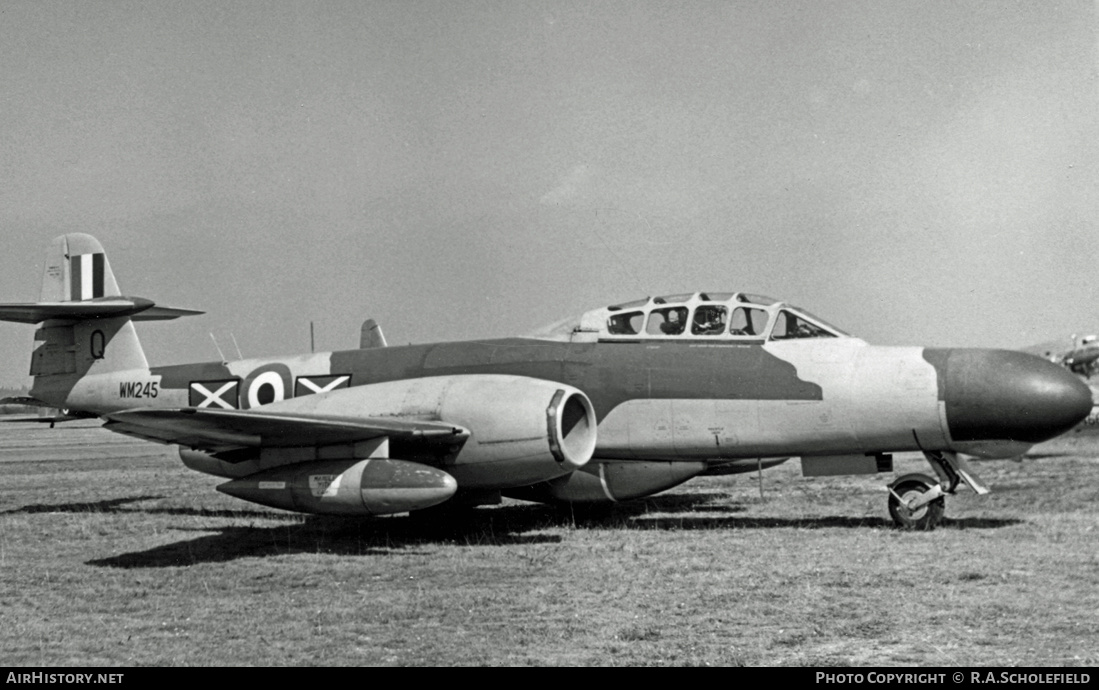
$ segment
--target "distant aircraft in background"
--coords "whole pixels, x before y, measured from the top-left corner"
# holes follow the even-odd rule
[[[1078,336],[1073,334],[1066,345],[1061,341],[1052,341],[1024,348],[1024,352],[1036,355],[1061,366],[1083,378],[1091,390],[1093,397],[1093,408],[1090,414],[1079,424],[1073,428],[1072,432],[1099,432],[1099,377],[1093,378],[1099,371],[1099,336],[1093,335]]]
[[[596,309],[530,336],[390,347],[374,324],[364,327],[360,349],[257,359],[149,367],[133,323],[199,313],[161,307],[146,299],[122,296],[99,241],[87,234],[68,234],[54,240],[48,251],[39,302],[0,305],[0,319],[40,325],[31,362],[32,397],[55,408],[102,417],[110,431],[176,445],[186,467],[231,480],[217,487],[223,493],[268,506],[318,514],[377,515],[428,509],[439,504],[474,505],[498,502],[501,496],[546,502],[605,503],[651,495],[701,475],[756,471],[798,456],[805,476],[892,473],[892,452],[922,451],[936,475],[908,474],[889,482],[889,512],[899,527],[929,529],[942,518],[945,497],[964,483],[979,494],[987,491],[959,454],[1007,458],[1075,426],[1091,410],[1091,393],[1074,375],[1041,358],[1005,350],[873,346],[790,304],[744,292],[696,292],[648,298]]]
[[[1025,351],[1038,355],[1052,362],[1056,363],[1085,378],[1089,378],[1099,372],[1099,336],[1093,335],[1087,335],[1080,337],[1074,334],[1070,339],[1068,347],[1054,343],[1048,343],[1027,348]]]

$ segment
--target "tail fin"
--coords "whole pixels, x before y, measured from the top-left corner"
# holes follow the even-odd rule
[[[58,237],[51,244],[47,252],[39,302],[76,302],[108,297],[119,297],[121,294],[101,244],[91,235],[75,233]]]
[[[39,301],[35,303],[0,304],[0,320],[43,324],[35,333],[35,340],[42,343],[33,351],[30,372],[35,379],[31,392],[34,397],[59,407],[71,406],[73,389],[86,377],[132,370],[148,371],[148,364],[133,325],[132,320],[168,319],[202,312],[158,307],[148,299],[122,296],[102,246],[93,236],[75,233],[55,238],[47,252]]]

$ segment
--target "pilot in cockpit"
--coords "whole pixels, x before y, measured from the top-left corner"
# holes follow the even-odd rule
[[[684,309],[673,308],[664,311],[665,320],[660,327],[663,334],[668,335],[677,335],[683,332],[685,325],[683,319],[685,315],[681,316],[680,312],[686,312]]]
[[[725,310],[723,307],[711,306],[700,306],[696,310],[692,327],[692,334],[697,335],[715,335],[720,334],[724,331],[725,323]]]

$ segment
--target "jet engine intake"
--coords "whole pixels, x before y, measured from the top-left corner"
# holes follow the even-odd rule
[[[470,429],[471,435],[453,461],[444,466],[464,488],[505,488],[525,485],[567,475],[585,466],[595,450],[597,426],[594,410],[586,395],[571,386],[532,378],[501,376],[462,376],[451,384],[440,410],[440,419]]]

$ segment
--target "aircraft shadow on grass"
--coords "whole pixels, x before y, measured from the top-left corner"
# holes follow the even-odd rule
[[[11,514],[66,513],[112,513],[119,514],[136,513],[207,517],[242,518],[271,518],[273,513],[256,510],[224,510],[181,508],[153,508],[127,507],[131,504],[147,501],[165,499],[163,495],[141,495],[97,501],[54,504],[35,504],[9,510],[0,511],[0,515]]]
[[[272,527],[236,526],[201,528],[176,528],[180,531],[216,532],[192,539],[163,545],[148,550],[88,561],[89,565],[122,568],[145,568],[172,567],[231,561],[236,559],[299,554],[323,554],[349,556],[379,556],[415,553],[417,547],[444,544],[466,544],[472,546],[503,546],[560,543],[559,535],[521,534],[523,530],[511,529],[494,517],[482,518],[479,511],[459,527],[427,525],[410,518],[391,518],[383,520],[365,520],[360,517],[311,516],[304,518],[293,516],[293,522]],[[273,515],[265,513],[264,518],[270,519]]]
[[[1021,463],[1025,461],[1072,457],[1081,455],[1078,453],[1064,451],[1062,452],[1032,453],[1027,454],[1017,461]]]
[[[728,497],[716,492],[655,497],[607,508],[599,506],[569,514],[567,508],[555,511],[564,518],[572,517],[576,527],[601,527],[618,525],[627,529],[648,529],[673,531],[694,530],[782,528],[818,529],[833,528],[894,528],[893,522],[883,517],[820,516],[777,517],[730,515],[747,511],[747,505],[706,505],[707,501]],[[1018,518],[975,518],[943,519],[938,528],[979,529],[994,529],[1022,523]],[[673,516],[676,512],[687,514],[682,517]],[[720,516],[713,513],[730,514]]]
[[[538,533],[553,528],[686,531],[697,530],[783,528],[817,529],[834,528],[892,528],[892,523],[885,518],[871,517],[858,518],[835,516],[776,518],[731,515],[748,509],[741,505],[706,505],[722,494],[712,493],[671,494],[611,507],[583,508],[579,506],[556,508],[539,505],[512,505],[455,514],[454,510],[418,516],[375,519],[285,515],[289,522],[275,526],[179,527],[177,531],[214,533],[141,551],[88,561],[89,565],[119,568],[145,568],[174,567],[258,557],[321,553],[350,556],[379,556],[414,553],[416,548],[437,545],[506,546],[561,543],[562,536]],[[190,509],[152,509],[145,511],[118,507],[124,503],[156,496],[103,502],[113,504],[116,512],[142,512],[214,517],[278,519],[283,514],[245,511],[206,511]],[[994,529],[1023,522],[1015,519],[967,518],[942,521],[942,529]]]

